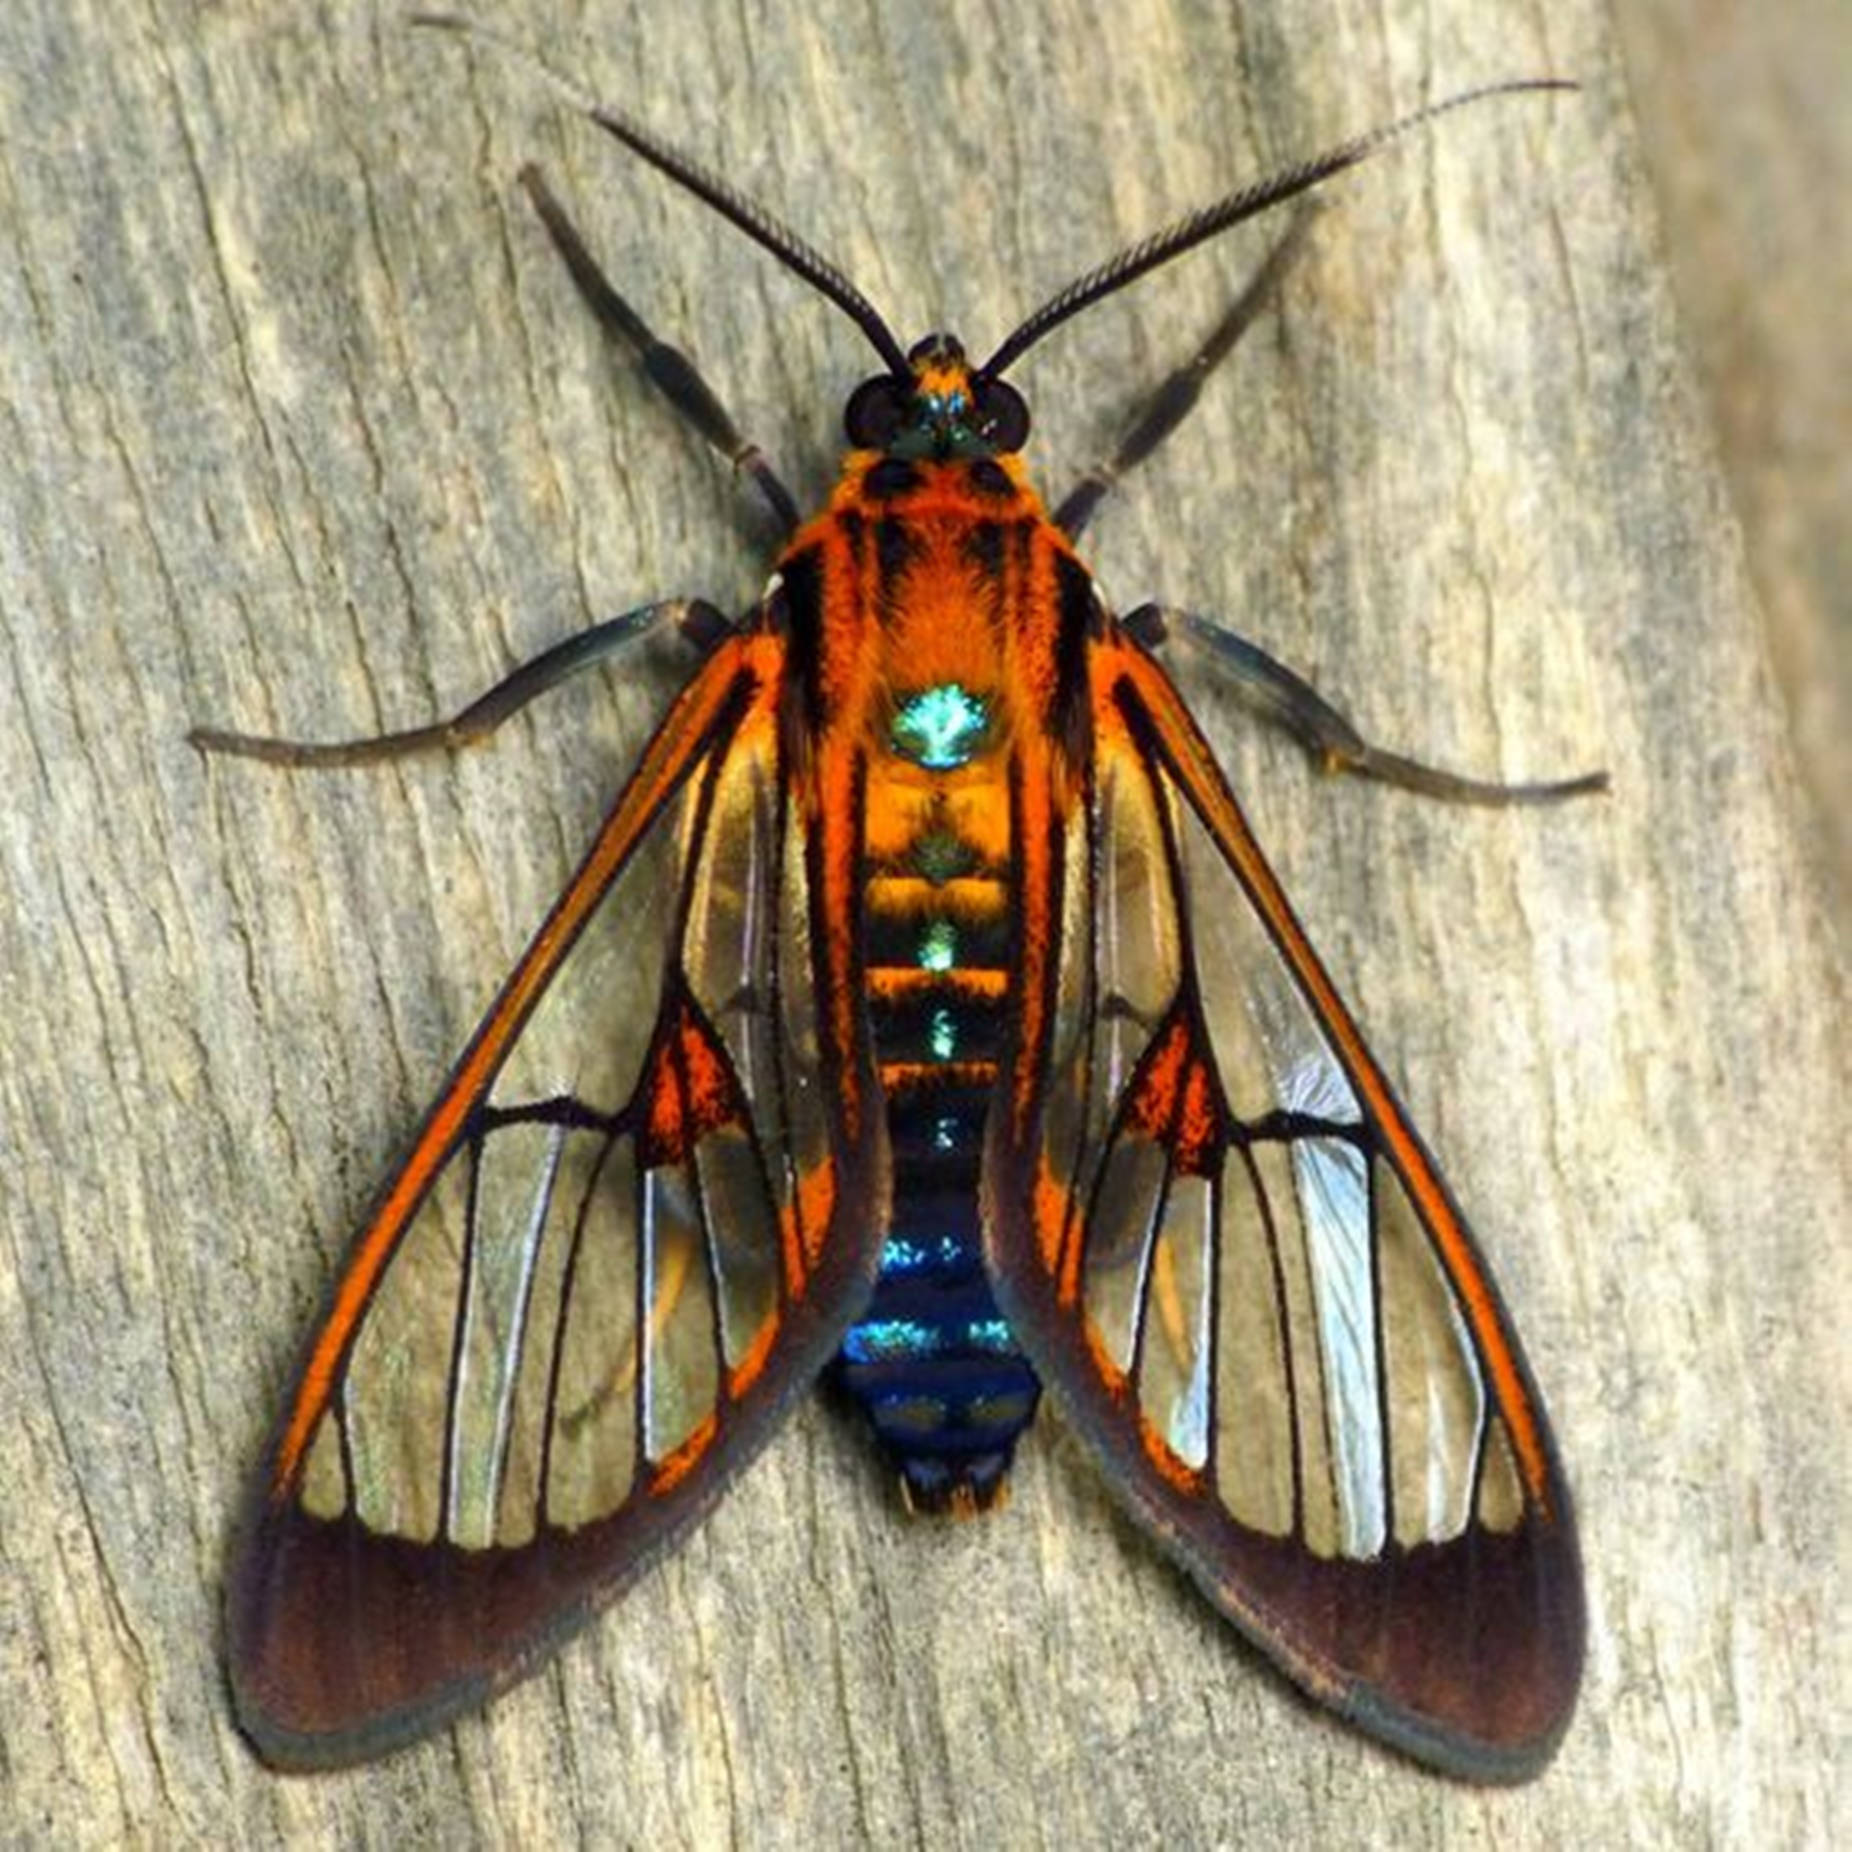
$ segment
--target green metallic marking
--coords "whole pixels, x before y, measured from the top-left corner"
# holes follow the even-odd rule
[[[946,972],[954,968],[957,954],[957,932],[951,921],[939,918],[929,923],[921,937],[918,950],[918,962],[922,969],[933,972]]]
[[[1003,1355],[1019,1354],[1012,1329],[1006,1320],[998,1318],[967,1322],[959,1333],[970,1347]]]
[[[903,701],[892,722],[890,733],[895,749],[903,756],[930,770],[949,770],[964,765],[973,757],[989,723],[989,704],[984,698],[971,694],[956,682],[932,687]]]
[[[912,846],[912,861],[919,874],[930,883],[938,885],[968,873],[976,866],[976,853],[948,829],[932,829],[921,835]]]
[[[948,1062],[953,1056],[957,1043],[957,1025],[950,1011],[942,1007],[933,1011],[928,1032],[928,1046],[935,1059]]]
[[[888,1237],[883,1245],[879,1267],[880,1276],[884,1278],[955,1269],[966,1263],[967,1250],[955,1235],[941,1235],[927,1238]]]

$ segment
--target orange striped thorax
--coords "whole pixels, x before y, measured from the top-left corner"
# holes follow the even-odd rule
[[[1084,642],[1098,617],[1091,579],[1029,485],[1017,453],[1028,417],[1013,389],[977,378],[953,338],[936,334],[913,349],[911,381],[878,376],[853,395],[845,417],[853,447],[826,509],[796,534],[778,565],[785,615],[809,703],[808,730],[850,733],[884,761],[901,789],[924,780],[951,791],[962,782],[947,775],[990,761],[1008,744],[1060,738],[1069,712],[1083,703]]]

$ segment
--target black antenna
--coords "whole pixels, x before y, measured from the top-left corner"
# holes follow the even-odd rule
[[[1575,90],[1577,85],[1565,79],[1527,79],[1494,83],[1458,93],[1341,144],[1320,155],[1241,188],[1152,235],[1074,280],[1033,312],[1003,342],[978,371],[981,378],[995,379],[1060,323],[1203,242],[1361,162],[1392,141],[1446,113],[1487,98],[1514,93]]]
[[[840,269],[801,237],[716,175],[665,142],[630,117],[602,103],[514,41],[459,16],[439,13],[414,13],[410,24],[446,31],[491,45],[531,70],[571,100],[582,113],[671,180],[731,222],[789,270],[810,283],[854,321],[895,376],[911,377],[905,351],[877,310]]]

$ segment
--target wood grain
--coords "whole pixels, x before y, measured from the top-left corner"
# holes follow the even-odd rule
[[[1289,887],[1481,1228],[1550,1399],[1583,1512],[1594,1625],[1584,1705],[1557,1764],[1531,1789],[1484,1796],[1416,1772],[1314,1715],[1256,1663],[1119,1517],[1053,1421],[1028,1449],[1010,1511],[962,1528],[907,1522],[847,1421],[811,1406],[689,1545],[539,1678],[448,1736],[371,1770],[305,1781],[268,1775],[230,1726],[217,1649],[227,1527],[301,1332],[376,1177],[574,857],[674,679],[668,654],[568,690],[468,757],[314,777],[200,762],[183,741],[196,721],[331,736],[423,720],[590,619],[672,590],[743,604],[765,568],[764,536],[741,489],[599,345],[513,182],[539,156],[644,307],[695,351],[804,495],[827,485],[841,398],[869,364],[854,331],[511,69],[365,6],[15,0],[0,20],[0,1161],[0,1838],[625,1844],[1827,1844],[1848,1816],[1833,1746],[1846,1703],[1847,1058],[1842,997],[1733,512],[1674,325],[1606,11],[1595,6],[1125,3],[519,8],[521,35],[793,218],[909,330],[952,323],[979,346],[1078,268],[1217,189],[1446,90],[1509,73],[1571,72],[1583,95],[1463,116],[1346,182],[1287,298],[1092,537],[1108,590],[1222,612],[1400,748],[1510,777],[1609,765],[1611,796],[1558,813],[1464,813],[1313,777],[1289,748],[1196,690]],[[1053,340],[1022,368],[1051,489],[1105,445],[1133,391],[1201,334],[1261,245],[1259,236],[1184,264]]]
[[[1729,486],[1742,520],[1750,575],[1761,605],[1770,661],[1786,705],[1801,781],[1814,800],[1815,839],[1843,933],[1852,916],[1852,548],[1852,340],[1843,310],[1852,290],[1852,241],[1842,235],[1840,204],[1852,190],[1852,114],[1843,107],[1843,78],[1852,67],[1852,11],[1835,0],[1796,0],[1775,10],[1742,0],[1645,0],[1616,14],[1682,325],[1693,348]]]

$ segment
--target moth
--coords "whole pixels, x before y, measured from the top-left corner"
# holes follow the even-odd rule
[[[1116,453],[1049,512],[1022,462],[1030,414],[1006,373],[1069,317],[1231,226],[1309,189],[1482,90],[1440,102],[1199,210],[1058,291],[978,364],[945,332],[906,347],[846,275],[792,231],[629,117],[580,97],[591,119],[813,286],[862,330],[881,365],[846,401],[847,454],[826,505],[807,520],[688,357],[658,338],[602,272],[537,169],[521,179],[587,302],[697,432],[742,466],[785,535],[763,595],[733,621],[697,599],[653,603],[547,651],[450,722],[363,742],[317,747],[202,729],[202,749],[300,764],[349,763],[478,738],[544,689],[652,632],[681,628],[702,657],[359,1228],[261,1464],[228,1583],[229,1668],[239,1722],[266,1760],[311,1768],[374,1756],[429,1732],[529,1671],[698,1520],[812,1382],[830,1376],[861,1407],[912,1508],[965,1515],[995,1506],[1044,1386],[1056,1393],[1116,1495],[1225,1616],[1309,1694],[1411,1757],[1473,1780],[1522,1779],[1551,1755],[1577,1695],[1585,1614],[1571,1499],[1532,1376],[1468,1224],[1316,955],[1160,655],[1179,650],[1227,673],[1330,765],[1468,802],[1558,798],[1602,784],[1481,785],[1378,750],[1290,670],[1203,618],[1153,606],[1116,616],[1075,547],[1102,494],[1171,432],[1302,243],[1306,208],[1204,344],[1143,402]],[[600,1010],[613,970],[653,984],[649,1009]]]

